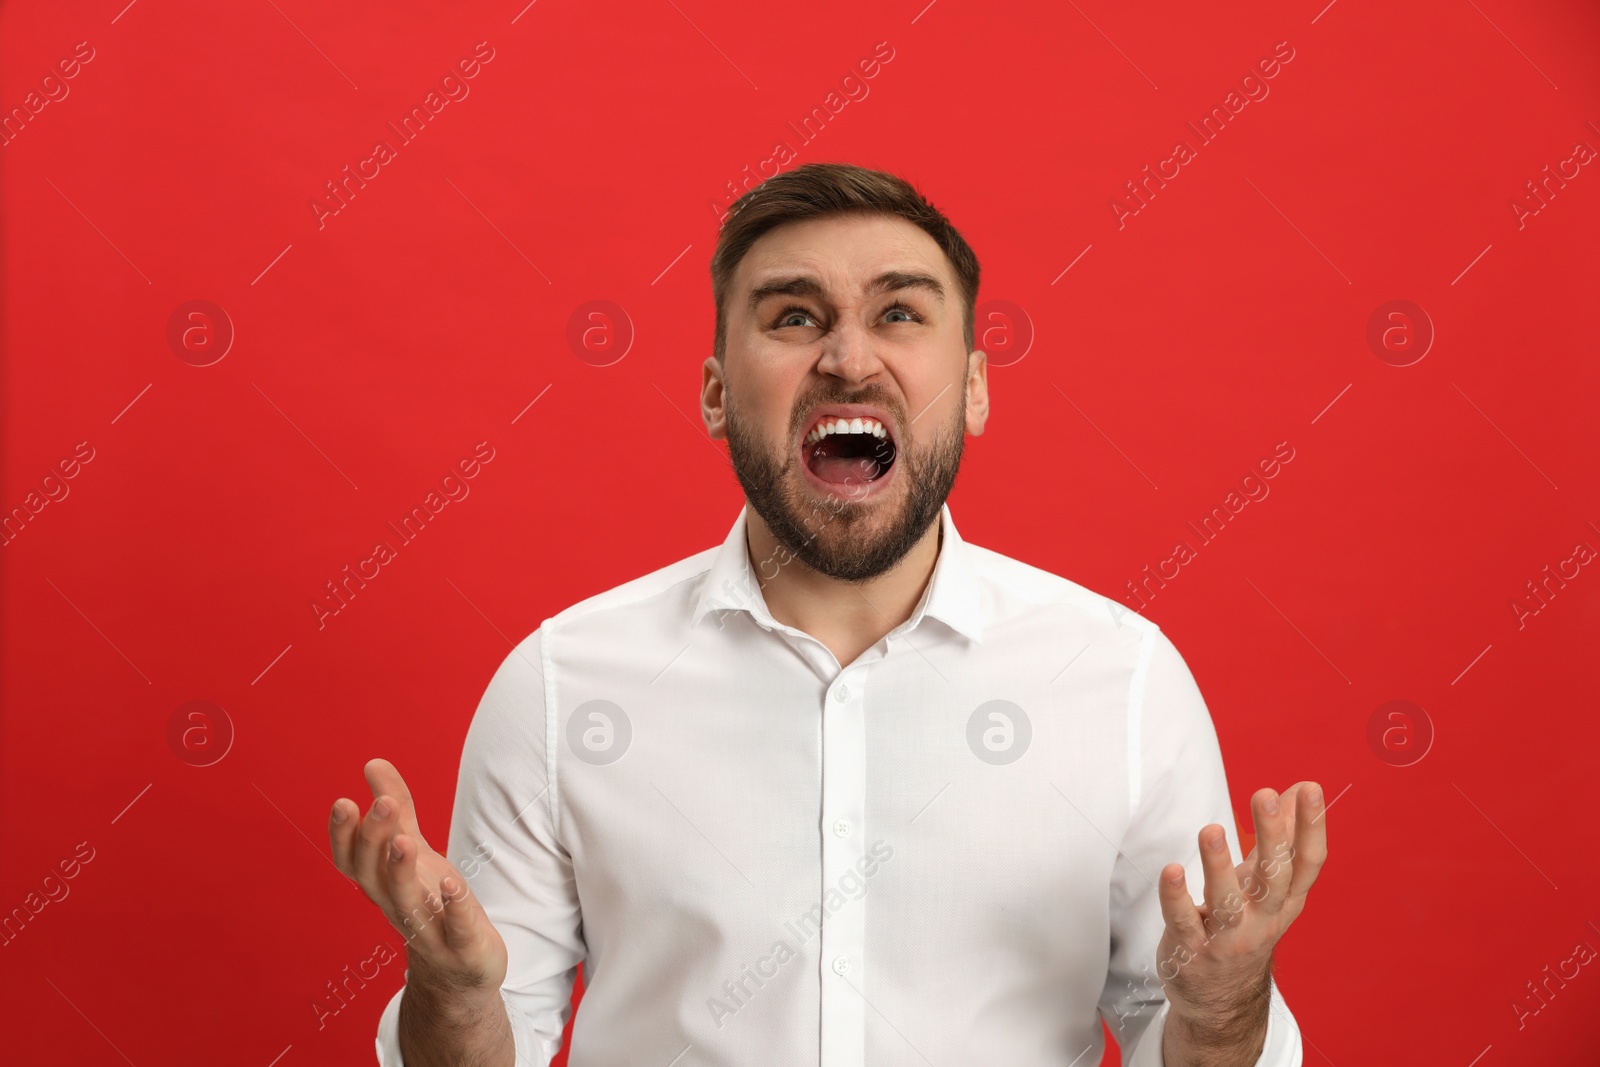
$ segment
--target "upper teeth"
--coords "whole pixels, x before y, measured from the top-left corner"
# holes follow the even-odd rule
[[[877,420],[869,418],[857,418],[849,419],[839,418],[830,420],[826,419],[818,423],[806,437],[805,441],[807,445],[813,444],[832,434],[855,433],[869,433],[880,438],[887,438],[887,432]]]

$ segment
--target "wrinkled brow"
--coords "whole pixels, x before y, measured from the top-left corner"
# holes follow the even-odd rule
[[[792,275],[777,277],[751,290],[748,307],[753,311],[765,300],[774,296],[801,296],[822,297],[825,293],[823,287],[814,277],[807,275]],[[902,271],[888,271],[874,278],[867,286],[867,295],[910,289],[921,289],[927,291],[942,304],[945,298],[945,290],[939,280],[930,274]]]

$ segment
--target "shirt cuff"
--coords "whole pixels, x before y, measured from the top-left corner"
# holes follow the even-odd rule
[[[547,1067],[559,1049],[549,1043],[536,1031],[531,1020],[511,1004],[502,988],[501,997],[510,1025],[514,1049],[516,1067]],[[398,1035],[400,1005],[405,990],[403,985],[391,998],[380,1017],[375,1043],[375,1051],[379,1067],[404,1067],[404,1061],[400,1047]]]
[[[1303,1067],[1302,1043],[1297,1023],[1279,991],[1276,982],[1272,980],[1270,990],[1268,1025],[1262,1052],[1255,1062],[1255,1067]],[[1162,1051],[1165,1022],[1170,1010],[1170,1002],[1164,1000],[1155,1017],[1145,1031],[1130,1057],[1124,1059],[1125,1067],[1168,1067]]]

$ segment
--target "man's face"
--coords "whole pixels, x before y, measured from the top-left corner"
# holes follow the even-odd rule
[[[707,359],[701,409],[711,436],[728,438],[730,457],[750,505],[785,548],[817,572],[846,581],[864,581],[893,568],[936,521],[957,474],[965,433],[981,434],[988,413],[984,354],[965,350],[963,302],[948,258],[926,232],[900,217],[852,214],[787,224],[762,235],[738,265],[727,301],[725,364]]]

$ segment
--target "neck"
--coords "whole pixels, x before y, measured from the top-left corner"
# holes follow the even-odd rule
[[[751,566],[770,614],[779,622],[811,635],[831,649],[843,667],[911,616],[929,583],[942,542],[942,522],[937,518],[909,552],[889,571],[860,583],[844,582],[812,569],[781,546],[763,519],[754,510],[746,509],[746,538]]]

